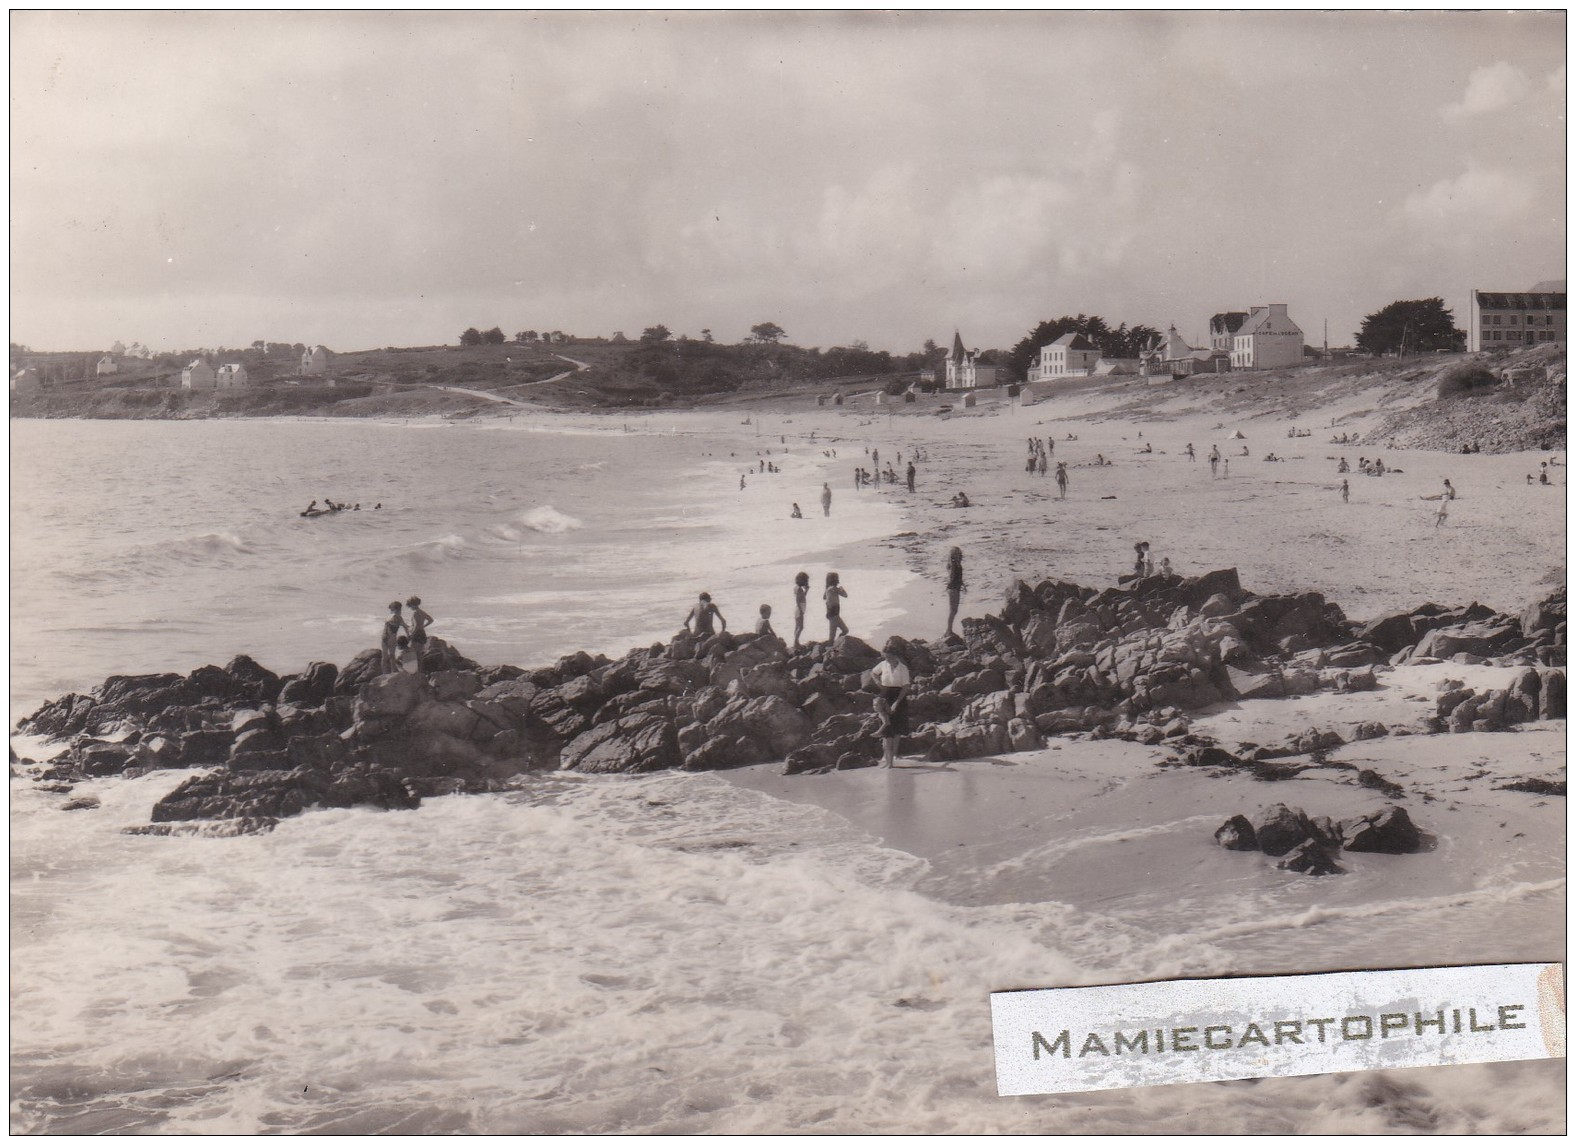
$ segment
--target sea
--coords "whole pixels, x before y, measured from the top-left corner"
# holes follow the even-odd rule
[[[1377,922],[1396,938],[1449,933],[1468,955],[1501,925],[1556,926],[1563,897],[1555,858],[1384,911],[1321,909],[1302,879],[1226,908],[1138,893],[1110,911],[1041,885],[1066,852],[1053,836],[999,866],[897,850],[824,808],[783,800],[712,775],[538,776],[503,794],[427,800],[416,812],[320,811],[289,819],[264,836],[211,840],[125,836],[188,771],[85,785],[100,807],[66,812],[25,778],[12,779],[12,1131],[33,1133],[952,1132],[1384,1132],[1557,1130],[1564,1084],[1546,1062],[1294,1078],[1030,1098],[995,1097],[987,994],[992,990],[1340,965]],[[479,662],[538,666],[574,650],[618,652],[670,636],[705,589],[734,627],[752,627],[764,602],[778,631],[791,630],[793,573],[841,570],[854,634],[908,630],[914,571],[898,550],[873,561],[868,549],[905,531],[900,494],[854,489],[848,475],[867,444],[894,445],[885,423],[812,438],[802,422],[719,411],[611,418],[533,415],[477,420],[13,421],[11,432],[12,524],[11,719],[113,673],[182,672],[244,652],[280,674],[375,647],[388,602],[419,593],[439,635]],[[360,503],[360,509],[312,519],[298,515],[312,499]],[[21,755],[41,755],[36,739],[12,738]],[[821,515],[821,485],[833,488],[831,517]]]

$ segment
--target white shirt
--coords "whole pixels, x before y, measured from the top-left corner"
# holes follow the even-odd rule
[[[873,674],[878,684],[883,687],[906,687],[911,681],[910,673],[907,667],[901,662],[895,664],[883,659],[873,670]]]

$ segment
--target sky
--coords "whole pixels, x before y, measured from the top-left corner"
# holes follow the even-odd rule
[[[1464,329],[1470,289],[1518,290],[1565,273],[1565,21],[1563,13],[349,13],[11,13],[11,339],[39,350],[102,350],[118,339],[166,349],[319,341],[337,350],[455,342],[466,327],[634,336],[649,325],[732,343],[769,320],[804,347],[854,344],[905,353],[960,332],[968,347],[1011,347],[1041,321],[1078,313],[1178,330],[1200,343],[1212,313],[1283,301],[1311,343],[1350,344],[1363,316],[1395,300],[1443,296]]]

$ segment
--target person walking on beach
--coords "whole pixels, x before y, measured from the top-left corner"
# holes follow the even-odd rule
[[[908,690],[911,680],[910,672],[897,651],[897,642],[889,640],[883,650],[883,659],[871,672],[873,682],[878,688],[875,706],[879,719],[879,735],[882,739],[883,767],[892,769],[900,741],[909,732]]]
[[[686,616],[683,625],[685,631],[692,631],[697,638],[707,638],[713,634],[713,619],[720,622],[721,630],[726,631],[726,620],[707,592],[701,592],[698,597],[698,601]]]
[[[829,572],[826,576],[826,584],[823,596],[829,628],[829,643],[835,642],[839,630],[845,637],[850,633],[840,614],[840,598],[847,598],[847,591],[841,587],[838,572]]]
[[[1060,499],[1065,499],[1066,497],[1069,479],[1065,462],[1057,462],[1056,479]]]
[[[795,607],[795,615],[793,647],[796,652],[799,648],[804,626],[808,592],[810,584],[810,578],[808,573],[801,571],[795,577],[793,594]]]
[[[1048,458],[1045,451],[1041,450],[1038,455],[1037,464],[1037,469],[1039,474],[1042,478],[1046,475],[1048,468]]]
[[[433,619],[421,606],[420,597],[412,596],[407,599],[406,605],[410,612],[410,629],[409,634],[410,646],[417,660],[417,673],[421,673],[424,653],[428,640],[425,628],[433,623]]]
[[[1343,503],[1349,503],[1349,496],[1350,492],[1348,480],[1343,478],[1340,491]]]
[[[1191,442],[1186,445],[1185,452],[1190,463],[1196,462],[1195,450]]]
[[[389,616],[383,627],[381,642],[381,658],[383,673],[393,673],[398,669],[397,652],[399,640],[404,637],[400,634],[408,629],[402,615],[402,605],[399,600],[388,604]]]
[[[1216,478],[1218,474],[1218,467],[1221,457],[1217,447],[1213,447],[1209,459],[1212,479]]]
[[[1441,527],[1447,518],[1447,513],[1450,498],[1442,496],[1436,514],[1436,522],[1435,527]]]
[[[821,501],[823,508],[823,516],[829,516],[832,499],[832,492],[828,483],[824,482],[821,497]]]
[[[954,635],[954,622],[960,606],[961,594],[966,588],[963,575],[963,554],[960,547],[955,546],[950,549],[947,565],[947,576],[946,589],[948,597],[948,615],[946,633],[949,637]]]
[[[916,467],[911,459],[906,466],[906,475],[907,489],[909,493],[915,492]]]

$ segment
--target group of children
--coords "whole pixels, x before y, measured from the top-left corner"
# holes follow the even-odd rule
[[[381,642],[382,665],[384,673],[422,673],[422,655],[428,639],[425,628],[433,622],[432,618],[421,606],[420,597],[412,596],[402,604],[399,600],[389,603],[389,616],[384,625]],[[409,607],[411,623],[407,626],[401,607]]]
[[[708,592],[700,592],[696,603],[684,619],[683,630],[701,639],[728,628],[726,620]],[[848,636],[849,630],[840,613],[841,599],[848,597],[837,572],[826,573],[823,597],[829,629],[829,642],[835,642],[839,635]],[[801,571],[796,576],[794,586],[795,620],[792,649],[798,650],[801,644],[810,584],[809,574]],[[755,626],[755,634],[779,637],[771,624],[772,606],[763,602],[759,609],[759,617]]]

